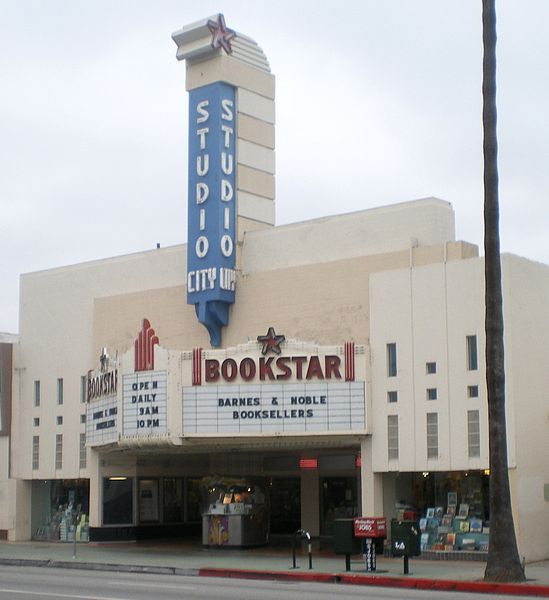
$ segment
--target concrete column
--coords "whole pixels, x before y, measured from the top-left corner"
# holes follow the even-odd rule
[[[373,456],[372,455],[372,436],[367,436],[361,443],[361,477],[362,511],[362,516],[377,517],[384,516],[383,505],[383,482],[381,473],[374,473],[372,467]]]
[[[317,470],[304,470],[301,474],[301,527],[310,533],[314,538],[320,535],[320,510],[319,487],[319,479]]]
[[[101,495],[102,483],[100,469],[100,456],[98,451],[92,449],[88,455],[88,470],[90,477],[89,494],[90,492],[89,503],[89,521],[90,527],[101,527]]]
[[[14,507],[12,526],[8,531],[8,541],[25,541],[31,539],[31,488],[32,482],[27,480],[17,479],[11,479],[9,482],[9,505]]]

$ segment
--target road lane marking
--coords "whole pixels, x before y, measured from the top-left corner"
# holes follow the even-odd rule
[[[174,585],[154,583],[139,583],[132,581],[117,581],[111,580],[109,581],[103,581],[104,584],[116,585],[120,586],[145,587],[150,587],[166,589],[171,589],[189,591],[197,590],[197,586],[183,585]]]

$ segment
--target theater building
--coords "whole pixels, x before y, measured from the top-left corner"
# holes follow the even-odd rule
[[[188,244],[21,275],[20,332],[13,344],[11,399],[3,391],[0,448],[5,452],[6,415],[10,415],[11,448],[0,469],[0,497],[9,499],[0,511],[0,531],[9,539],[105,540],[199,534],[208,545],[255,545],[303,527],[315,537],[332,535],[334,519],[360,515],[394,517],[405,514],[424,519],[424,550],[485,552],[489,531],[488,496],[489,483],[488,436],[484,359],[484,265],[476,246],[455,239],[454,211],[447,201],[431,198],[275,227],[274,79],[264,53],[252,39],[228,29],[221,15],[188,26],[174,34],[178,58],[185,61],[189,108]],[[521,556],[531,561],[549,557],[549,457],[546,330],[549,319],[549,267],[514,255],[502,256],[505,319],[508,449],[513,508]]]

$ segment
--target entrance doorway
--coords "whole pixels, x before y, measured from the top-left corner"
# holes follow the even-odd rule
[[[301,486],[299,477],[290,477],[288,478],[272,478],[270,482],[270,491],[271,533],[276,534],[292,534],[301,527]]]
[[[327,536],[333,534],[333,520],[343,518],[350,518],[358,516],[357,477],[324,477],[320,479],[320,499],[321,503],[320,507],[321,515],[320,533]]]

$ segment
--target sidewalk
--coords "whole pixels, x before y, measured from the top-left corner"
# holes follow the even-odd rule
[[[482,581],[485,562],[423,560],[419,558],[410,558],[408,575],[403,575],[403,559],[378,557],[376,572],[366,572],[364,563],[358,555],[352,558],[350,572],[345,572],[345,558],[325,551],[313,552],[312,569],[308,568],[308,554],[299,548],[296,562],[297,568],[293,569],[291,547],[272,547],[248,549],[209,549],[196,544],[166,541],[152,541],[135,543],[101,543],[77,544],[75,557],[73,543],[25,542],[0,542],[0,565],[76,568],[186,575],[295,580],[413,588],[422,589],[443,589],[475,592],[549,597],[549,561],[526,565],[527,582],[522,584],[489,584]]]

